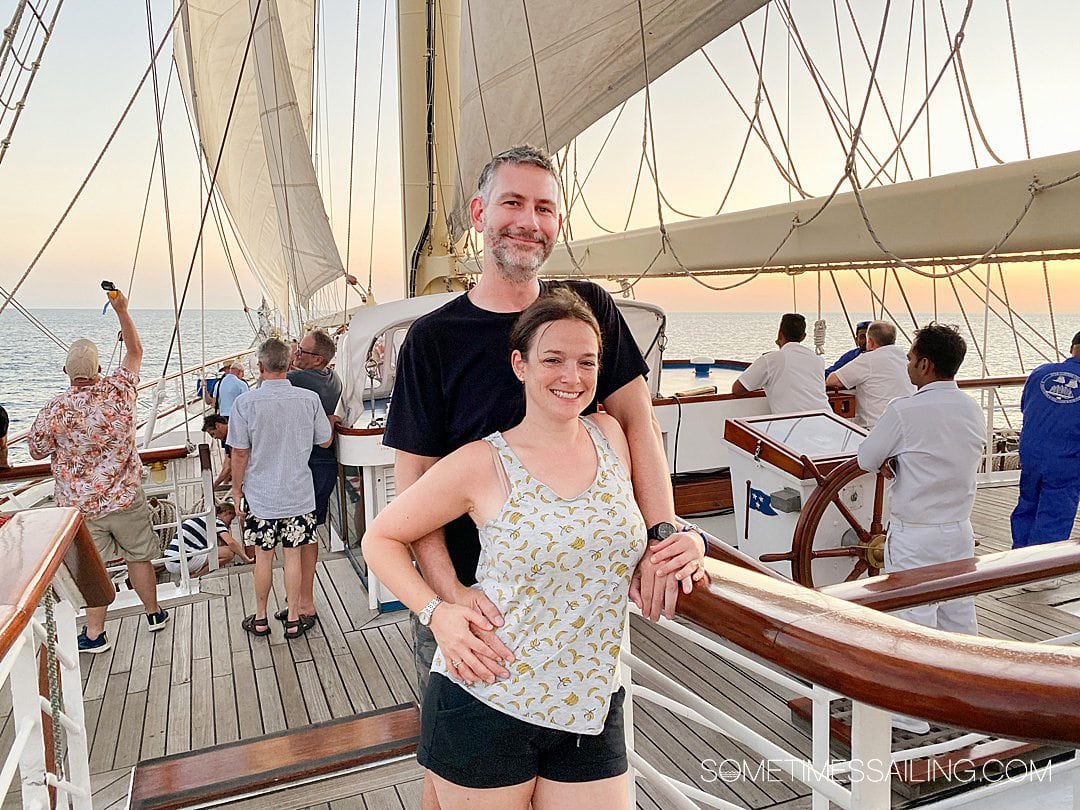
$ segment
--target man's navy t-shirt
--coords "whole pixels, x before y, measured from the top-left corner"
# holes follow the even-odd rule
[[[525,416],[522,386],[510,364],[509,335],[520,313],[497,313],[479,309],[463,294],[416,321],[408,331],[398,359],[397,372],[383,439],[386,446],[416,455],[441,458],[468,443],[515,426]],[[595,412],[597,404],[649,369],[609,293],[591,282],[561,282],[583,298],[596,315],[602,334],[602,353],[596,398],[584,413]],[[459,579],[465,585],[473,585],[480,549],[476,526],[466,514],[445,527],[448,551]],[[554,287],[556,282],[542,282],[543,291]]]

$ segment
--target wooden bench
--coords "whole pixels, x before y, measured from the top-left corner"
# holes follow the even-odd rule
[[[144,761],[137,764],[133,774],[129,809],[134,810],[163,810],[222,800],[260,791],[284,787],[295,782],[321,776],[326,777],[392,758],[414,753],[419,740],[419,710],[414,702],[253,738]]]

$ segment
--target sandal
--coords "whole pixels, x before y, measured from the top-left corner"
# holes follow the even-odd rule
[[[300,620],[311,626],[318,622],[319,618],[317,614],[300,614],[299,616]],[[288,608],[285,607],[274,614],[274,618],[282,623],[287,622],[288,618]]]
[[[286,639],[291,640],[297,639],[307,632],[314,624],[314,622],[308,622],[303,616],[295,621],[286,620],[284,623],[285,631],[284,635]]]
[[[265,617],[260,619],[253,614],[244,618],[241,624],[242,628],[249,634],[262,637],[270,635],[271,631],[268,621]]]

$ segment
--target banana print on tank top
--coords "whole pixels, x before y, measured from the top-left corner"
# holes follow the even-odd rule
[[[506,623],[495,632],[515,654],[509,678],[470,687],[457,682],[485,704],[532,724],[584,734],[597,734],[603,729],[612,694],[620,685],[618,667],[630,578],[646,547],[645,524],[634,500],[632,485],[625,468],[602,433],[588,418],[581,418],[597,450],[597,472],[593,483],[576,498],[564,499],[529,474],[499,432],[484,438],[495,448],[509,479],[510,494],[499,515],[479,528],[481,547],[476,587],[480,587],[501,611]],[[436,653],[431,671],[450,675],[441,650]]]

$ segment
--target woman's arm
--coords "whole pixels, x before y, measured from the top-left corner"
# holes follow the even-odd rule
[[[437,594],[416,569],[408,547],[463,514],[472,512],[476,503],[497,484],[489,450],[484,442],[475,442],[440,460],[379,513],[363,537],[362,548],[365,560],[377,577],[412,611],[419,613]],[[500,657],[512,660],[512,656],[499,655],[474,635],[471,625],[488,632],[494,627],[479,611],[445,601],[432,613],[430,626],[448,662],[462,662],[457,673],[467,682],[482,680],[490,683],[509,674],[498,662]]]

